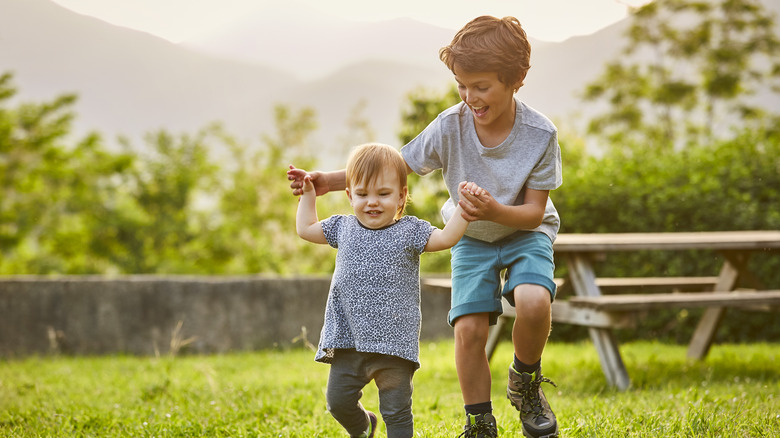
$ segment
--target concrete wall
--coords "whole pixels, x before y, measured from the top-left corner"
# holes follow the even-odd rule
[[[100,354],[123,353],[146,355],[169,352],[177,325],[182,322],[177,339],[194,339],[181,350],[193,353],[216,353],[293,345],[295,338],[301,336],[305,327],[305,339],[316,345],[322,325],[330,278],[206,277],[177,277],[131,276],[114,278],[70,276],[66,277],[0,277],[0,357],[20,357],[36,354],[60,353],[69,354]],[[424,287],[422,295],[423,327],[421,337],[426,340],[453,336],[446,322],[450,296],[448,292]]]

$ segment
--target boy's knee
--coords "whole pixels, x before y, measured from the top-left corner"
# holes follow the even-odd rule
[[[538,315],[543,316],[550,313],[551,308],[551,298],[549,290],[543,286],[535,285],[520,285],[514,289],[515,307],[518,315],[529,315],[527,316]]]
[[[486,342],[489,331],[489,315],[486,313],[480,313],[461,316],[455,321],[454,328],[454,334],[457,343],[469,345],[476,344],[482,342]]]

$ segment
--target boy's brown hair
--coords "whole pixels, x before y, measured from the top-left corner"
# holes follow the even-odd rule
[[[511,87],[521,87],[530,67],[530,56],[531,48],[525,32],[517,18],[508,16],[501,19],[491,16],[480,16],[467,23],[454,37],[450,44],[440,49],[439,54],[440,58],[454,74],[456,65],[468,73],[491,72],[496,72],[500,82]]]
[[[407,186],[407,169],[406,164],[399,151],[389,145],[377,143],[368,143],[362,145],[356,146],[351,153],[346,166],[346,187],[351,189],[354,185],[362,183],[368,185],[373,183],[382,170],[389,167],[393,172],[397,174],[401,190]],[[396,212],[395,219],[399,219],[403,215],[408,198],[408,194],[402,204]]]

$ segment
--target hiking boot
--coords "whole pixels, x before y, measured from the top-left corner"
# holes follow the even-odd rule
[[[498,435],[496,421],[495,417],[489,413],[475,415],[467,414],[467,423],[464,427],[464,432],[458,437],[469,438],[496,438]]]
[[[369,419],[369,428],[362,434],[356,438],[373,438],[375,434],[377,426],[378,421],[377,416],[373,413],[369,411],[368,413]]]
[[[558,437],[558,427],[556,418],[550,407],[540,386],[543,381],[557,387],[554,382],[542,376],[540,369],[533,373],[520,373],[515,371],[513,366],[509,367],[509,378],[507,390],[507,397],[513,406],[518,410],[524,436],[530,438],[553,438]]]

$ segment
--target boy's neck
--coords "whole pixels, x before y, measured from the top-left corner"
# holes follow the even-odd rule
[[[511,111],[507,111],[505,116],[488,125],[482,125],[475,122],[475,129],[478,137],[483,147],[490,148],[495,147],[503,143],[512,131],[516,117],[516,101],[513,97]]]

